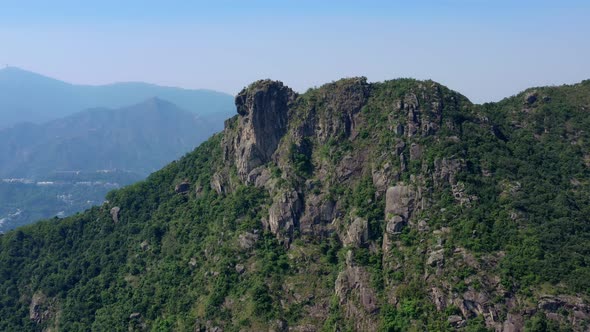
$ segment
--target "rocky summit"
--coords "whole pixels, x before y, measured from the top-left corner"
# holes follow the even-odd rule
[[[0,329],[47,331],[435,331],[586,331],[590,324],[590,80],[569,86],[532,88],[497,103],[479,105],[435,82],[403,79],[370,84],[364,77],[344,79],[298,94],[279,81],[260,80],[243,89],[236,98],[237,115],[225,121],[225,129],[182,158],[153,173],[147,180],[110,193],[106,204],[65,219],[44,221],[0,235]]]

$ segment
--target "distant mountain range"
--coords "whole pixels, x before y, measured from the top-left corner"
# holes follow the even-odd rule
[[[223,121],[235,112],[232,96],[208,90],[189,90],[138,83],[122,83],[103,86],[82,86],[70,84],[19,69],[10,67],[0,70],[0,232],[44,218],[69,215],[103,202],[105,194],[110,190],[141,180],[149,174],[193,149],[216,132],[223,129]]]
[[[7,127],[20,122],[30,122],[39,123],[57,118],[66,116],[85,109],[97,107],[118,108],[133,104],[152,97],[158,97],[169,101],[188,111],[195,112],[201,115],[210,114],[232,114],[234,110],[233,105],[233,97],[227,94],[209,90],[193,90],[170,87],[165,87],[151,84],[134,82],[113,84],[97,86],[71,84],[14,67],[7,67],[0,70],[0,128]]]
[[[40,124],[24,123],[0,130],[0,177],[19,177],[39,179],[56,172],[110,170],[115,169],[124,170],[145,176],[195,148],[198,144],[223,127],[223,122],[183,110],[170,102],[157,98],[152,98],[141,103],[119,109],[96,108],[76,113],[72,115]]]

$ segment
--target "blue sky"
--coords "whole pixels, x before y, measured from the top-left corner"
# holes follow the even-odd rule
[[[383,1],[310,1],[306,0],[272,1],[136,1],[8,1],[0,0],[0,63],[19,67],[74,83],[101,84],[122,81],[141,81],[190,88],[209,88],[234,94],[251,81],[262,78],[277,79],[299,91],[344,77],[363,75],[374,81],[405,77],[436,80],[464,94],[475,102],[499,100],[530,86],[571,83],[590,78],[590,1],[513,1],[495,0]]]

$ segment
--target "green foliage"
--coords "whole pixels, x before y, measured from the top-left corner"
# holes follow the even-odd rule
[[[313,170],[313,166],[311,158],[312,148],[312,142],[308,139],[303,139],[299,146],[294,143],[292,143],[289,148],[289,152],[290,160],[293,164],[295,170],[297,174],[302,177],[308,177],[312,174]]]
[[[224,164],[221,135],[216,135],[193,152],[138,183],[108,194],[108,204],[62,220],[48,220],[0,236],[0,330],[38,330],[57,323],[59,330],[133,330],[144,324],[149,331],[191,330],[208,324],[230,330],[266,330],[270,324],[284,323],[290,327],[323,324],[323,331],[350,331],[355,326],[349,304],[363,311],[358,292],[368,286],[378,309],[361,319],[374,319],[382,331],[430,330],[452,331],[447,316],[463,314],[455,305],[438,312],[431,298],[431,287],[448,287],[453,294],[489,290],[481,275],[500,276],[505,293],[493,295],[492,303],[501,305],[507,296],[519,296],[523,303],[534,303],[540,286],[585,296],[590,293],[590,194],[590,172],[586,165],[590,148],[590,121],[581,110],[589,104],[587,86],[541,91],[548,96],[523,110],[522,98],[517,96],[495,104],[471,105],[464,97],[434,83],[403,79],[371,85],[368,102],[354,115],[359,136],[346,138],[341,127],[320,146],[321,137],[285,137],[279,163],[267,163],[274,186],[293,186],[309,211],[287,206],[296,217],[292,239],[284,240],[264,229],[272,199],[266,189],[241,183],[232,164]],[[390,250],[385,250],[385,188],[401,180],[421,191],[415,198],[410,224],[398,234],[387,234]],[[337,119],[340,99],[330,93],[356,87],[342,81],[311,91],[297,100],[306,116],[315,112],[325,121]],[[416,98],[423,120],[435,121],[440,131],[416,137],[396,133],[394,124],[407,124],[407,112],[398,110],[399,101]],[[349,222],[358,217],[369,221],[369,240],[359,247],[342,246],[340,235],[347,234]],[[43,298],[53,319],[38,325],[28,318],[31,298]],[[539,311],[526,325],[529,331],[556,331],[564,328]],[[453,179],[441,179],[436,164],[443,159],[464,162]],[[212,177],[222,169],[230,173],[227,193],[217,194],[210,186]],[[408,157],[410,143],[419,143],[424,149],[422,158],[402,165],[400,154]],[[444,252],[443,272],[425,263],[434,247]],[[313,195],[334,203],[335,215],[309,204]],[[347,272],[359,273],[355,285],[336,295],[334,288],[344,282]],[[482,316],[467,319],[465,331],[486,331]],[[187,194],[174,193],[174,185],[186,179],[192,186]],[[109,212],[112,206],[121,207],[119,222],[114,223]],[[377,171],[387,169],[386,185],[374,180]],[[464,249],[476,262],[464,265],[460,257]],[[315,208],[319,217],[310,221],[302,217]],[[443,110],[440,120],[430,111],[437,106]],[[430,230],[418,228],[422,220]],[[351,165],[357,157],[361,165]],[[401,141],[407,148],[396,148]],[[570,313],[561,309],[562,318]]]

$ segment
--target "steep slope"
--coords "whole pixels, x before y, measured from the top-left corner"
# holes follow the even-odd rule
[[[0,195],[2,202],[0,209],[0,232],[44,218],[49,218],[58,215],[68,215],[102,203],[107,192],[115,188],[143,179],[150,173],[188,152],[223,127],[223,121],[185,111],[171,103],[157,98],[152,98],[144,102],[120,109],[92,109],[42,124],[24,124],[0,130],[0,178],[4,179],[0,184]]]
[[[590,322],[589,215],[589,134],[590,80],[571,86],[532,89],[496,104],[473,105],[466,98],[434,82],[405,79],[369,84],[363,77],[337,81],[299,95],[281,83],[267,80],[255,82],[236,97],[238,115],[226,121],[225,130],[180,160],[151,175],[148,180],[108,194],[109,203],[64,220],[43,222],[2,235],[0,243],[1,306],[1,329],[126,330],[293,331],[374,330],[394,331],[417,330],[585,330]]]
[[[214,115],[220,114],[224,118],[230,115],[233,108],[231,95],[207,90],[192,90],[160,86],[138,82],[120,83],[98,86],[74,85],[13,67],[0,69],[0,128],[8,127],[20,122],[30,122],[39,123],[70,115],[84,109],[99,107],[112,108],[120,108],[149,98],[156,97],[171,101],[181,108],[204,116],[205,114]]]

